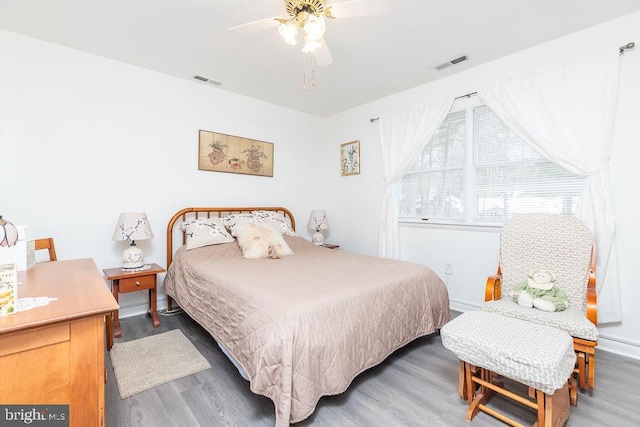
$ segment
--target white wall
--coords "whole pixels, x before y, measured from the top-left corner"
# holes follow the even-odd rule
[[[276,204],[291,208],[303,235],[310,209],[327,209],[331,226],[326,241],[339,244],[343,250],[376,255],[383,187],[377,125],[368,119],[438,99],[473,92],[480,86],[633,42],[640,43],[640,13],[636,13],[396,95],[323,119],[182,80],[0,30],[0,201],[0,211],[6,218],[28,226],[31,237],[54,236],[60,258],[93,257],[100,269],[118,265],[123,244],[109,241],[119,212],[140,210],[148,213],[156,239],[139,243],[150,260],[164,265],[165,229],[169,217],[182,206]],[[623,323],[601,326],[600,347],[640,358],[640,311],[635,308],[640,298],[640,288],[634,284],[640,273],[636,244],[640,238],[635,212],[640,211],[635,162],[640,156],[640,79],[640,47],[621,58],[620,92],[610,177],[618,220],[618,248],[622,293]],[[498,232],[424,227],[401,227],[403,258],[427,264],[446,280],[454,309],[471,309],[481,306],[486,277],[495,272],[498,256]],[[197,129],[233,134],[275,143],[275,176],[270,178],[197,171]],[[338,145],[355,140],[361,141],[361,175],[340,177]],[[125,308],[144,303],[144,295],[125,294],[120,301]],[[444,262],[453,264],[453,275],[444,276]]]
[[[377,125],[370,123],[369,119],[440,99],[473,92],[480,86],[537,70],[569,62],[635,41],[640,46],[640,13],[636,12],[606,23],[413,89],[335,115],[327,119],[325,145],[330,146],[360,138],[362,146],[362,174],[356,177],[337,177],[332,173],[327,173],[328,186],[333,192],[326,205],[332,218],[332,234],[336,236],[334,240],[347,250],[375,254],[376,250],[382,194],[384,186],[381,176],[379,140]],[[640,157],[640,119],[640,47],[635,48],[621,57],[619,96],[615,134],[615,146],[611,161],[611,183],[617,219],[617,241],[622,289],[623,322],[617,324],[601,325],[599,329],[602,336],[598,347],[640,358],[640,312],[637,308],[640,297],[640,288],[636,283],[640,270],[637,243],[640,239],[637,213],[640,209],[640,199],[637,184],[637,161]],[[447,282],[453,308],[465,310],[478,308],[483,302],[483,289],[487,276],[496,272],[499,246],[499,230],[489,229],[484,231],[420,226],[400,226],[402,258],[427,264]],[[323,159],[329,172],[335,158],[330,152]],[[444,262],[453,264],[453,275],[444,274]]]
[[[189,206],[235,206],[280,205],[291,209],[299,222],[301,234],[307,236],[306,221],[316,197],[306,189],[320,167],[308,155],[319,143],[320,120],[316,117],[233,94],[195,82],[179,79],[0,30],[0,213],[7,219],[27,226],[30,238],[54,236],[59,259],[92,257],[100,269],[118,266],[125,243],[110,241],[119,212],[144,211],[148,216],[156,239],[138,242],[145,252],[147,261],[165,265],[166,223],[177,210]],[[197,167],[198,129],[241,136],[275,143],[274,178],[201,171]],[[121,295],[124,316],[129,308],[144,303],[145,295],[139,293]],[[161,293],[159,307],[166,297]]]

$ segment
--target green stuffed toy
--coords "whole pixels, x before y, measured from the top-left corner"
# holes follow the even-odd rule
[[[512,299],[521,306],[530,308],[534,307],[540,310],[550,312],[565,310],[569,306],[566,295],[562,290],[555,285],[556,278],[554,273],[544,270],[534,270],[529,276],[527,282],[520,283],[515,286],[512,293]]]

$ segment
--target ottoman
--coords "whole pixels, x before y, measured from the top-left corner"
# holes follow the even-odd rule
[[[576,383],[573,375],[576,357],[571,336],[560,329],[484,311],[473,311],[462,314],[442,327],[441,336],[443,345],[457,356],[460,362],[459,395],[470,403],[466,418],[470,421],[480,410],[514,426],[517,422],[485,405],[497,393],[537,410],[539,426],[561,426],[569,417],[569,403],[576,403]],[[503,382],[497,380],[500,375],[528,386],[529,399],[506,389]]]

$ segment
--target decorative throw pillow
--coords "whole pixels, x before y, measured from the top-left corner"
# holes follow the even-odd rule
[[[249,222],[255,222],[252,215],[249,213],[241,213],[237,214],[233,214],[221,217],[222,222],[229,232],[233,237],[237,237],[236,232],[236,227],[242,224],[245,224]]]
[[[293,252],[287,244],[279,231],[268,224],[247,222],[236,226],[237,240],[245,258],[251,259],[268,258],[277,258],[293,254]]]
[[[221,218],[222,222],[226,228],[233,237],[237,237],[236,231],[236,227],[242,224],[251,222],[255,222],[253,215],[249,213],[238,213],[229,215]]]
[[[258,210],[252,212],[253,217],[255,222],[264,223],[270,225],[275,228],[279,231],[284,235],[289,236],[298,236],[292,228],[291,228],[286,219],[283,215],[277,212],[271,211]]]
[[[234,238],[229,234],[221,220],[217,218],[205,218],[203,219],[197,219],[189,222],[183,223],[181,227],[185,231],[186,237],[186,244],[187,250],[206,246],[233,242]]]

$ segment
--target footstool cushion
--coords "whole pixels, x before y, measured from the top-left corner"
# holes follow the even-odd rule
[[[458,316],[443,326],[441,330],[441,336],[444,347],[450,350],[462,361],[487,369],[551,395],[566,384],[574,369],[576,357],[571,336],[560,329],[484,311],[471,311]]]

